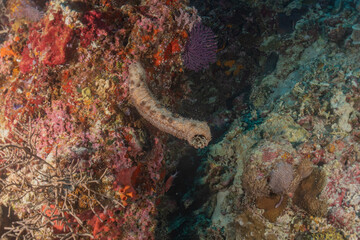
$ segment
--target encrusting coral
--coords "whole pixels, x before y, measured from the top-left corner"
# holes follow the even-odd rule
[[[207,123],[191,119],[187,119],[179,116],[175,116],[165,108],[154,98],[143,80],[146,76],[145,70],[139,62],[135,62],[129,66],[129,74],[130,78],[129,85],[131,101],[141,115],[153,125],[162,131],[166,132],[178,138],[187,140],[189,144],[196,148],[202,148],[206,147],[211,139],[211,134],[210,129]]]
[[[326,176],[325,172],[318,168],[314,168],[310,176],[302,181],[299,186],[295,192],[293,199],[294,203],[306,211],[310,214],[314,216],[325,216],[328,210],[328,204],[326,199],[319,198],[319,196],[323,190],[326,185]]]

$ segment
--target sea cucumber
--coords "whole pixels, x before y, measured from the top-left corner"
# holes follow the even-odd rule
[[[134,62],[129,67],[129,78],[130,100],[142,117],[143,117],[155,127],[180,139],[188,140],[189,144],[196,148],[202,148],[206,147],[211,139],[211,134],[209,126],[206,122],[199,121],[178,116],[172,113],[160,104],[159,101],[154,98],[144,80],[146,77],[145,71],[140,62]]]

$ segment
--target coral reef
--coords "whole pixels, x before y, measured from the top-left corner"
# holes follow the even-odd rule
[[[360,239],[359,197],[360,193],[360,63],[357,26],[360,18],[359,1],[239,0],[204,1],[170,0],[75,0],[16,0],[0,2],[0,225],[2,238],[47,239],[275,239]],[[4,217],[5,210],[15,214]]]
[[[188,38],[195,22],[201,20],[195,9],[188,6],[186,1],[149,0],[143,1],[69,1],[59,0],[41,1],[18,0],[1,2],[1,29],[7,35],[0,42],[0,175],[0,206],[15,213],[15,217],[6,219],[6,229],[0,228],[3,238],[51,239],[155,239],[157,207],[163,196],[171,188],[173,177],[169,179],[167,165],[168,137],[160,131],[165,131],[186,140],[196,148],[204,148],[211,139],[210,129],[207,123],[178,117],[165,109],[172,104],[175,111],[181,104],[173,105],[185,94],[183,90],[189,88],[182,79],[184,75],[184,62],[183,55]],[[135,59],[141,59],[147,72],[137,63]],[[143,117],[159,128],[149,127]],[[145,99],[148,105],[141,105]],[[164,107],[158,107],[161,101]],[[153,96],[159,97],[159,102]]]
[[[231,106],[217,115],[209,125],[222,126],[230,123],[224,134],[209,147],[209,152],[204,153],[206,171],[195,187],[210,187],[209,199],[195,210],[200,214],[209,212],[206,207],[212,206],[213,213],[207,220],[211,222],[197,234],[212,237],[209,229],[221,229],[226,239],[248,239],[254,237],[260,239],[359,239],[360,233],[358,208],[359,198],[359,105],[359,59],[356,30],[351,27],[359,23],[358,3],[353,1],[235,1],[228,0],[219,5],[199,2],[195,5],[201,14],[206,14],[220,31],[218,38],[224,49],[218,56],[217,67],[223,73],[215,75],[229,81],[234,78],[242,79],[246,70],[250,87],[249,94],[235,95]],[[259,64],[259,68],[251,67],[244,62],[250,59]],[[249,95],[249,103],[244,97]],[[215,12],[216,18],[211,18]]]
[[[303,239],[317,239],[322,240],[331,239],[338,240],[342,240],[347,239],[340,233],[333,229],[330,229],[324,232],[315,233],[309,234],[300,234],[296,237]]]
[[[310,214],[314,216],[324,217],[327,213],[328,209],[328,205],[326,199],[319,199],[320,195],[322,192],[326,182],[326,177],[322,171],[318,169],[315,169],[310,176],[302,181],[296,190],[294,194],[293,202],[297,205],[305,210]]]
[[[264,238],[265,230],[265,226],[260,219],[249,210],[248,210],[239,215],[235,222],[233,223],[234,225],[235,232],[231,235],[228,236],[228,239],[239,239],[235,237],[238,236],[242,236],[245,238],[251,238],[253,237],[257,239],[262,239]]]

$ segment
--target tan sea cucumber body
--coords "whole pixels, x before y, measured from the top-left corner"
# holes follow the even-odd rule
[[[186,140],[193,146],[196,148],[202,148],[208,145],[208,144],[211,139],[211,134],[210,129],[207,123],[191,119],[187,119],[173,114],[165,108],[153,97],[144,80],[146,76],[145,70],[139,62],[135,62],[129,66],[129,75],[130,73],[129,82],[130,96],[132,103],[143,117],[153,125],[162,131],[166,132],[178,138]]]

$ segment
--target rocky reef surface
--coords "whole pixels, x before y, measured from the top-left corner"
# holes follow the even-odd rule
[[[69,0],[1,0],[0,8],[0,233],[4,239],[172,239],[360,239],[360,1],[352,0],[278,0],[240,0],[202,1],[170,0]]]
[[[276,1],[279,5],[264,1],[247,2],[250,9],[260,9],[273,17],[276,24],[276,31],[264,33],[258,39],[258,49],[264,57],[260,57],[259,66],[264,71],[256,70],[252,71],[253,81],[247,113],[234,119],[229,129],[217,143],[210,146],[204,157],[202,178],[198,182],[196,188],[208,187],[209,199],[195,210],[208,220],[207,228],[200,227],[196,230],[201,239],[360,239],[360,218],[359,211],[360,191],[359,96],[360,46],[357,40],[357,25],[360,15],[357,1],[281,1]],[[285,25],[291,20],[292,26]],[[256,22],[256,15],[251,22]],[[235,62],[241,61],[241,56]]]

